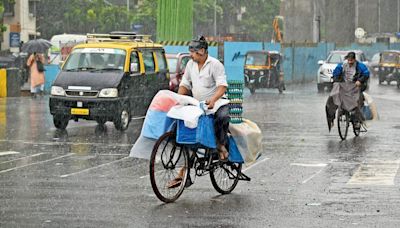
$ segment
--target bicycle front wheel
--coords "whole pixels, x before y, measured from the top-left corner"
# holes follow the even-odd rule
[[[237,184],[239,179],[239,176],[241,172],[242,164],[238,163],[227,162],[225,163],[221,163],[217,165],[212,169],[210,171],[210,177],[212,184],[216,191],[217,191],[222,194],[227,194],[233,191]]]
[[[157,197],[162,201],[168,203],[174,202],[182,193],[184,189],[186,180],[187,180],[188,164],[187,147],[175,142],[176,134],[173,132],[167,132],[157,140],[153,149],[150,160],[150,179],[153,190]]]
[[[349,113],[346,111],[342,110],[338,110],[337,118],[337,122],[339,135],[342,140],[345,140],[347,136],[349,125]]]

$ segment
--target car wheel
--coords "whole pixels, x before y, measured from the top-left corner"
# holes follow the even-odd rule
[[[61,129],[62,130],[66,129],[67,126],[69,121],[69,117],[64,115],[54,115],[53,117],[53,121],[54,125],[57,129]]]
[[[317,89],[319,93],[325,92],[324,91],[325,85],[323,84],[317,84]]]
[[[98,117],[100,118],[96,118],[96,122],[100,125],[104,125],[106,121],[106,119],[102,117]]]
[[[379,80],[379,85],[383,84],[381,83],[384,82],[384,81],[380,76],[378,80]]]
[[[255,93],[255,88],[251,86],[250,88],[249,86],[250,93],[253,94]]]
[[[283,82],[279,82],[279,84],[278,89],[280,94],[284,93],[283,92],[284,89],[285,91],[285,87]]]
[[[126,105],[123,105],[120,109],[120,110],[117,115],[115,119],[114,120],[114,124],[116,129],[121,131],[125,131],[128,127],[130,122],[130,114],[128,109]]]

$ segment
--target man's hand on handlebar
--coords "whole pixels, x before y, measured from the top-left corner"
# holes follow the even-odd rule
[[[357,87],[361,87],[361,82],[360,81],[356,81],[355,84]]]
[[[215,100],[214,102],[211,98],[209,101],[208,99],[205,103],[207,104],[208,108],[208,109],[212,109],[214,107],[215,103]]]

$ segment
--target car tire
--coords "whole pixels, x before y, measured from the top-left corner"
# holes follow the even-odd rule
[[[96,122],[100,125],[104,125],[106,123],[106,119],[101,117],[97,118],[96,117]]]
[[[278,90],[281,95],[283,92],[283,90],[285,90],[284,82],[279,82]]]
[[[319,93],[325,92],[324,91],[325,85],[323,84],[317,84],[317,89]]]
[[[128,105],[122,105],[118,112],[116,117],[113,122],[114,122],[115,128],[120,131],[124,131],[128,129],[129,125],[131,119],[129,110],[127,106]]]
[[[69,121],[69,117],[64,115],[55,115],[53,116],[53,120],[54,126],[58,129],[65,130],[67,126]]]
[[[249,86],[250,93],[253,94],[255,93],[255,88],[251,86],[250,88]]]

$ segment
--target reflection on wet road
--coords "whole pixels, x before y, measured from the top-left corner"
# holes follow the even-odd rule
[[[263,155],[255,165],[243,169],[252,178],[252,182],[240,182],[232,194],[220,195],[215,191],[207,177],[197,178],[194,185],[187,189],[175,204],[162,204],[155,196],[150,185],[148,175],[149,161],[127,157],[130,149],[140,132],[143,119],[133,119],[127,132],[118,132],[110,121],[103,126],[91,121],[70,122],[65,131],[56,130],[53,125],[46,97],[34,100],[28,97],[0,99],[0,227],[157,227],[374,227],[396,227],[400,222],[399,174],[400,154],[398,154],[400,129],[400,92],[395,85],[378,85],[374,78],[368,93],[373,96],[378,108],[380,120],[368,123],[368,132],[356,138],[351,133],[345,141],[340,140],[335,126],[329,134],[326,123],[324,105],[328,94],[316,94],[316,84],[290,85],[282,96],[276,90],[261,90],[252,95],[246,90],[243,116],[256,122],[263,132]]]

